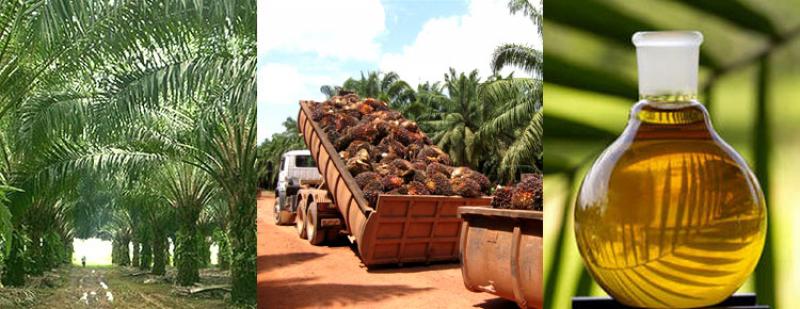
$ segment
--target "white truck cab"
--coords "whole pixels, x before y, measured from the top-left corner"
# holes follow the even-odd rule
[[[294,215],[297,209],[297,194],[298,190],[310,184],[319,184],[322,180],[321,176],[311,155],[309,150],[293,150],[283,154],[281,158],[280,167],[276,189],[278,197],[275,203],[275,222],[278,224],[287,224],[293,222]]]

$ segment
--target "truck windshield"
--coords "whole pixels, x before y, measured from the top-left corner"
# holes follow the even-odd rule
[[[311,156],[296,156],[295,159],[295,166],[298,167],[315,167],[315,163]]]

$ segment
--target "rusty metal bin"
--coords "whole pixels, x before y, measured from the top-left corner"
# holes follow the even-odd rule
[[[459,233],[462,222],[458,215],[458,209],[466,205],[476,205],[489,206],[491,202],[490,197],[470,198],[451,196],[434,196],[380,195],[375,210],[369,217],[363,231],[355,230],[351,231],[362,243],[358,243],[362,261],[367,265],[415,263],[441,261],[457,261],[459,257]]]
[[[463,280],[467,289],[474,292],[487,292],[516,302],[522,308],[542,308],[543,300],[543,258],[542,253],[543,213],[539,211],[528,211],[486,208],[482,207],[460,207],[459,215],[463,220],[460,239],[460,254]]]

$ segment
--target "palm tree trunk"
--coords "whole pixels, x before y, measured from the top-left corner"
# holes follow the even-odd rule
[[[21,287],[25,285],[26,277],[25,270],[24,247],[23,238],[19,230],[15,230],[12,235],[10,252],[5,262],[5,267],[6,271],[3,273],[2,280],[3,285]]]
[[[43,250],[42,239],[39,231],[35,231],[31,232],[31,243],[28,247],[28,251],[29,255],[32,259],[33,263],[29,266],[29,270],[31,275],[41,275],[44,273],[44,269],[46,262],[45,256]]]
[[[66,238],[62,241],[66,244],[64,249],[65,253],[63,257],[63,261],[62,262],[63,264],[67,264],[71,263],[74,253],[74,247],[73,243],[71,239],[66,239]]]
[[[130,252],[129,248],[130,240],[128,237],[124,237],[120,240],[119,245],[119,252],[118,250],[119,256],[118,265],[123,266],[129,266],[130,264]]]
[[[131,266],[135,267],[139,267],[140,263],[140,244],[135,238],[132,242],[132,255]]]
[[[243,303],[254,302],[256,297],[256,253],[256,228],[255,224],[256,218],[256,190],[255,186],[243,186],[245,191],[231,197],[229,201],[229,212],[228,237],[230,241],[231,251],[234,253],[231,259],[231,272],[232,290],[231,294],[233,302]]]
[[[63,259],[61,255],[63,254],[63,244],[60,237],[56,233],[51,231],[47,233],[47,236],[42,239],[42,246],[44,266],[45,270],[50,270],[60,265],[60,264]]]
[[[142,270],[146,270],[150,269],[152,261],[153,253],[152,255],[151,245],[150,241],[143,241],[142,244],[141,257],[140,264],[139,268]]]
[[[112,242],[111,247],[112,251],[111,252],[111,263],[114,265],[118,265],[119,253],[119,247],[117,239],[114,237],[111,242]]]
[[[211,243],[208,240],[208,238],[201,234],[198,237],[198,252],[200,260],[199,268],[206,268],[210,266],[210,262],[211,254],[210,247]]]
[[[198,251],[198,246],[200,241],[196,228],[195,222],[182,222],[177,233],[176,259],[177,275],[177,284],[184,286],[189,286],[199,281],[199,271],[200,257]]]
[[[154,237],[152,246],[153,250],[153,264],[152,273],[156,275],[164,275],[166,270],[167,256],[168,252],[166,247],[166,237],[155,233],[156,237]]]

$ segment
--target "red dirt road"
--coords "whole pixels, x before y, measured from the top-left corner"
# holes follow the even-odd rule
[[[258,199],[258,247],[258,307],[267,309],[294,308],[499,308],[517,308],[514,303],[486,293],[472,293],[464,287],[459,263],[400,268],[394,267],[367,271],[347,242],[337,245],[316,247],[299,238],[293,226],[276,226],[272,220],[274,197],[272,193],[263,192]]]

